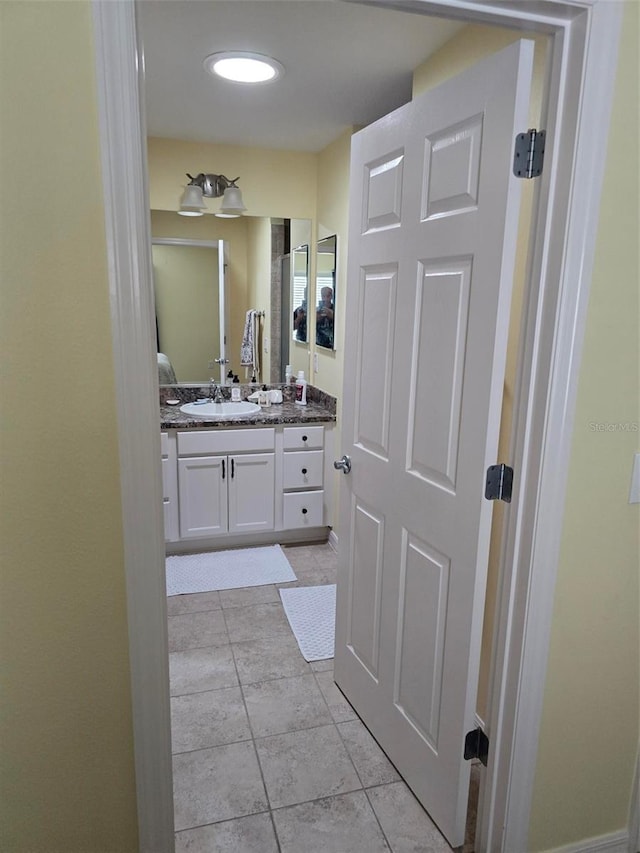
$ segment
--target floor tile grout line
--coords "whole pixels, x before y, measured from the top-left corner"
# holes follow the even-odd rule
[[[388,837],[383,828],[379,818],[371,800],[368,793],[367,789],[364,789],[364,793],[372,813],[386,843],[391,853],[395,853],[395,852]],[[371,786],[374,787],[383,787],[381,786]],[[393,784],[392,782],[387,784]]]
[[[355,794],[363,793],[366,795],[368,789],[363,788],[359,788],[339,793],[325,795],[282,806],[272,807],[270,811],[279,812],[287,809],[291,809],[300,806],[308,805],[330,799],[335,799]],[[390,850],[392,850],[391,846],[389,844]],[[385,787],[383,786],[374,786],[377,787]],[[372,812],[374,808],[371,806]],[[369,802],[368,797],[367,798],[367,802]]]
[[[188,610],[175,613],[167,613],[167,618],[169,619],[179,617],[195,615],[195,614],[200,613],[217,612],[223,610],[222,606],[215,608],[208,608]]]
[[[318,680],[317,676],[330,671],[333,676],[333,670],[324,670],[317,672],[312,670],[317,686],[320,691],[327,706],[330,714],[335,724],[352,721],[352,719],[356,719],[362,722],[356,711],[352,707],[342,692],[340,690],[340,695],[344,698],[355,715],[355,717],[342,720],[336,720],[329,703],[326,697]],[[340,689],[337,685],[334,679],[331,680],[338,690]]]
[[[194,749],[185,750],[181,750],[177,752],[173,752],[172,755],[174,758],[179,755],[187,755],[202,751],[213,749],[217,749],[219,747],[226,747],[241,743],[247,743],[253,740],[251,734],[250,736],[236,740],[204,746],[198,747]]]
[[[314,678],[316,682],[316,685],[321,694],[330,714],[342,745],[361,785],[361,789],[364,790],[364,786],[362,780],[348,748],[343,739],[338,727],[338,723],[334,717],[328,702],[317,680],[317,674],[313,671]]]
[[[266,783],[262,766],[258,752],[254,728],[249,712],[242,684],[240,683],[238,669],[233,644],[231,644],[231,650],[234,667],[236,671],[236,676],[238,679],[240,691],[242,698],[254,752],[260,775],[261,780],[265,794],[266,802],[270,813],[271,811],[271,803]],[[278,849],[281,849],[278,841]]]
[[[231,643],[227,634],[227,643],[220,643],[216,645],[196,646],[189,646],[184,648],[178,649],[174,649],[169,651],[169,655],[181,653],[186,652],[194,651],[198,649],[217,648],[225,647],[231,645]]]
[[[179,829],[174,831],[174,837],[179,834],[185,832],[189,832],[194,830],[203,829],[210,826],[217,826],[221,824],[228,823],[259,815],[269,815],[272,809],[262,809],[257,811],[243,814],[237,817],[227,818],[222,818],[218,820],[209,821],[208,823],[197,824]]]
[[[236,689],[240,686],[238,684],[231,685],[213,688],[209,688],[204,690],[196,690],[185,693],[170,694],[170,699],[174,699],[183,698],[189,696],[193,696],[200,695],[205,693],[214,692],[218,692],[224,690],[229,690]]]

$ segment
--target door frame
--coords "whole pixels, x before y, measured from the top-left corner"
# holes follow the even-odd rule
[[[512,444],[519,484],[508,514],[501,561],[513,569],[502,573],[495,630],[488,721],[493,756],[480,797],[478,850],[505,851],[526,850],[577,389],[593,261],[617,59],[622,3],[592,0],[346,0],[547,34],[551,37],[546,84],[547,145],[545,169],[539,181],[530,249],[528,294],[525,299]],[[119,444],[140,851],[147,853],[171,853],[174,849],[168,662],[157,371],[153,344],[152,277],[143,86],[144,51],[138,41],[135,0],[93,0],[98,120],[109,272]]]
[[[218,289],[218,298],[217,302],[219,335],[220,340],[218,358],[226,359],[226,339],[227,335],[226,310],[225,304],[226,300],[226,285],[224,272],[225,262],[225,240],[201,240],[186,238],[156,238],[151,236],[152,250],[154,245],[163,246],[176,246],[214,249],[218,252],[216,266]],[[220,384],[224,385],[226,377],[225,361],[219,363],[220,377]],[[193,384],[200,385],[207,383],[179,383],[183,385]]]

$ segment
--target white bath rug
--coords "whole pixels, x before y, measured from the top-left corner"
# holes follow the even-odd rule
[[[324,660],[334,657],[335,632],[336,584],[319,586],[279,589],[284,609],[303,656],[308,661]]]
[[[204,592],[295,581],[296,577],[284,553],[279,545],[231,550],[166,557],[166,579],[168,596],[183,594]]]

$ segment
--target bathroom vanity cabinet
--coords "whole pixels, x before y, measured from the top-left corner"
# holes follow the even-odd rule
[[[162,458],[165,535],[169,550],[178,551],[200,545],[207,548],[207,539],[219,543],[220,537],[234,538],[253,534],[251,542],[285,540],[289,532],[291,541],[321,534],[323,529],[332,523],[330,500],[332,488],[326,488],[330,478],[326,443],[331,443],[333,424],[255,426],[255,427],[173,430],[162,432]]]

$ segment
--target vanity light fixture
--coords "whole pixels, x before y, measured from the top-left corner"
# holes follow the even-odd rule
[[[225,51],[210,55],[204,61],[204,67],[210,74],[219,76],[233,82],[248,84],[253,84],[273,82],[284,74],[284,67],[276,60],[268,56],[246,51]]]
[[[224,218],[233,218],[241,216],[246,209],[243,201],[241,192],[236,183],[239,178],[229,179],[222,175],[200,173],[195,177],[187,173],[190,182],[185,188],[180,204],[179,214],[187,216],[201,216],[207,208],[203,197],[214,198],[223,198],[220,209],[215,215]]]

